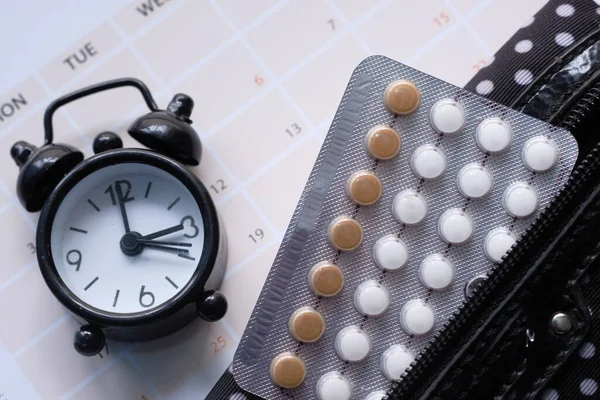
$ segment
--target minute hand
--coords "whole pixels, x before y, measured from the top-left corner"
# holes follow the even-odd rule
[[[170,234],[184,229],[184,225],[183,224],[179,224],[172,227],[161,230],[145,236],[141,237],[141,239],[150,240]]]

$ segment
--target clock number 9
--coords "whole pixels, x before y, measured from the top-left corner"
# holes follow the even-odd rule
[[[76,265],[76,271],[79,271],[82,259],[82,255],[80,251],[78,250],[72,250],[67,253],[66,258],[68,264],[72,265]]]
[[[145,287],[146,286],[142,284],[140,292],[139,301],[140,305],[144,307],[149,307],[153,305],[155,301],[155,297],[152,293],[148,291],[144,291]],[[150,299],[149,303],[145,303],[144,300],[145,296],[147,298],[149,295]]]
[[[247,236],[255,243],[259,242],[258,241],[258,240],[262,240],[264,237],[264,233],[262,229],[256,229],[254,233]]]

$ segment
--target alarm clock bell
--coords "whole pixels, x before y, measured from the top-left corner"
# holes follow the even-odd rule
[[[198,134],[191,126],[190,116],[194,105],[192,98],[184,94],[176,94],[165,110],[159,110],[148,88],[141,81],[131,78],[123,78],[102,83],[85,88],[58,99],[49,105],[44,116],[45,142],[41,148],[24,141],[19,141],[13,145],[10,152],[13,159],[20,169],[17,181],[17,195],[22,205],[30,212],[40,211],[51,191],[65,175],[84,159],[83,153],[70,144],[53,144],[53,133],[52,118],[54,113],[59,107],[86,96],[99,92],[119,87],[132,86],[139,89],[151,111],[147,114],[140,117],[131,124],[128,131],[133,138],[149,148],[183,163],[187,165],[198,166],[201,158],[202,148]],[[94,142],[94,151],[115,148],[114,144],[119,143],[122,148],[121,139],[106,142],[106,133],[101,133]],[[107,148],[104,144],[113,145]]]

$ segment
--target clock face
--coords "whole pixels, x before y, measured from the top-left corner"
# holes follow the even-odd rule
[[[79,299],[93,307],[110,313],[123,314],[137,313],[154,309],[175,296],[189,283],[197,268],[202,255],[205,236],[201,211],[191,191],[176,178],[157,167],[140,163],[120,163],[97,170],[83,178],[69,191],[60,204],[53,221],[50,239],[52,257],[58,273],[63,282]]]

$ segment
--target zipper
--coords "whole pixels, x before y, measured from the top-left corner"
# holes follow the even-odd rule
[[[424,398],[424,391],[436,378],[431,371],[439,365],[441,355],[454,356],[460,349],[461,343],[452,347],[452,343],[460,333],[496,302],[505,299],[512,289],[511,280],[520,280],[527,271],[519,270],[525,260],[531,256],[531,252],[544,247],[544,243],[548,243],[547,236],[558,230],[574,211],[570,206],[577,199],[591,189],[590,185],[592,180],[597,180],[600,173],[600,141],[575,168],[564,187],[550,204],[540,215],[502,262],[493,267],[486,280],[477,286],[474,293],[448,321],[442,330],[438,332],[421,355],[417,358],[417,362],[400,380],[393,383],[387,399],[405,399],[411,396]],[[559,121],[549,121],[555,125],[565,128],[578,139],[579,135],[585,134],[586,127],[600,124],[600,81],[586,92]]]

